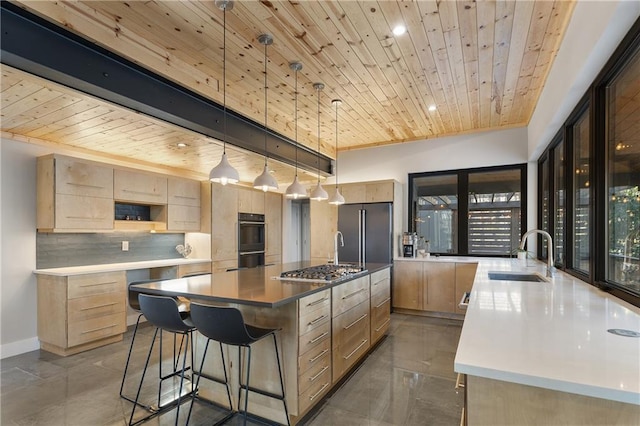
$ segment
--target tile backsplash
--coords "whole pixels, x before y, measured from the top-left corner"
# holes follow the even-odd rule
[[[183,258],[174,248],[179,244],[184,244],[185,240],[184,234],[178,233],[159,233],[116,232],[112,233],[37,233],[36,240],[36,267],[39,269],[72,266],[77,266],[164,259]],[[122,251],[122,241],[128,241],[129,247],[128,251]]]

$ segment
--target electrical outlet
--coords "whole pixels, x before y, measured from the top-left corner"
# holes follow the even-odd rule
[[[129,242],[127,241],[122,241],[122,245],[121,247],[122,251],[128,251],[129,249]]]

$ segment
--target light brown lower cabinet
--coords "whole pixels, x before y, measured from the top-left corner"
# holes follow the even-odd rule
[[[393,290],[393,308],[417,313],[424,312],[433,312],[451,314],[465,314],[464,310],[459,308],[458,305],[463,293],[471,290],[477,267],[477,263],[407,260],[395,260],[394,265]]]
[[[370,301],[371,323],[370,328],[372,346],[387,333],[391,320],[390,316],[391,306],[390,281],[390,269],[388,268],[374,273],[370,277],[370,290],[371,296]]]
[[[121,340],[126,328],[126,272],[116,272],[63,276],[37,275],[38,287],[38,335],[42,349],[62,356],[66,356]]]

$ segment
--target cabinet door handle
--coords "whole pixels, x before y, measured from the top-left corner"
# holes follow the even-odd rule
[[[328,349],[324,349],[323,351],[314,357],[310,359],[309,358],[309,362],[313,363],[314,362],[323,356],[328,352]]]
[[[390,301],[390,297],[387,298],[379,304],[376,306],[375,307],[375,308],[379,308],[385,304],[389,301]]]
[[[106,326],[93,329],[84,331],[82,331],[82,334],[86,334],[102,330],[114,327],[118,324],[113,323],[113,324],[108,325]]]
[[[354,296],[366,290],[366,288],[362,288],[354,292],[349,294],[342,297],[342,300],[344,300]]]
[[[329,384],[328,382],[324,384],[318,392],[313,395],[309,397],[310,401],[312,401],[324,391]]]
[[[346,360],[348,359],[356,353],[361,347],[367,343],[367,341],[365,338],[349,355],[342,357]]]
[[[310,342],[307,343],[311,344],[315,343],[321,340],[329,334],[328,332],[325,332],[320,335],[308,341]]]
[[[350,328],[360,321],[367,317],[367,314],[363,314],[363,315],[344,328],[344,330],[346,330]]]
[[[309,378],[309,381],[313,382],[314,381],[319,377],[329,368],[328,366],[324,366],[317,374]]]
[[[323,315],[309,322],[308,325],[313,325],[323,320],[327,317],[327,315]]]
[[[97,217],[92,217],[76,216],[72,216],[66,215],[68,216],[64,216],[68,219],[79,220],[105,220],[106,218],[105,216]]]
[[[122,189],[122,192],[125,192],[134,194],[138,194],[156,196],[162,196],[162,194],[153,192],[141,191],[126,189]]]
[[[189,196],[179,195],[173,195],[173,197],[178,198],[194,200],[198,199],[198,197]]]
[[[117,282],[115,281],[107,281],[109,282],[105,282],[86,284],[80,285],[80,287],[92,287],[106,285],[117,284]]]
[[[117,304],[117,302],[113,302],[111,303],[107,303],[99,305],[97,305],[89,307],[82,308],[79,310],[83,311],[95,309],[110,306],[112,306]]]
[[[316,300],[316,301],[309,303],[306,305],[307,307],[314,306],[323,302],[329,299],[326,297],[324,297],[324,298]]]
[[[66,182],[67,185],[74,186],[91,188],[95,188],[102,189],[106,187],[99,185],[86,184],[74,182]]]
[[[382,329],[390,322],[390,318],[388,318],[381,326],[375,329],[375,332],[379,332]]]

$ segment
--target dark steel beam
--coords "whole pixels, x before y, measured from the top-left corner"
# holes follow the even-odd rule
[[[1,1],[1,62],[13,67],[101,99],[219,140],[223,139],[223,106],[107,50],[71,32],[6,1]],[[227,143],[265,156],[265,127],[227,108]],[[268,156],[291,165],[295,165],[296,145],[294,141],[276,132],[266,129]],[[332,173],[332,159],[326,156],[299,145],[297,154],[299,167],[313,172],[317,170],[326,177]]]

